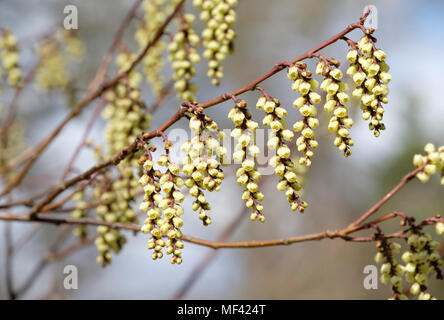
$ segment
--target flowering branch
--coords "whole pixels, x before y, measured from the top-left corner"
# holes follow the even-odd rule
[[[279,72],[283,70],[289,65],[313,57],[315,53],[341,39],[347,34],[357,28],[361,28],[364,21],[369,12],[366,12],[357,23],[350,24],[342,31],[328,40],[311,50],[288,62],[281,62],[264,74],[251,82],[238,89],[214,99],[198,104],[197,107],[206,108],[219,104],[229,99],[233,96],[237,96],[248,91],[256,89],[259,84]],[[51,201],[67,188],[85,179],[87,179],[94,173],[111,165],[116,165],[129,155],[134,153],[139,150],[138,143],[139,138],[112,158],[106,161],[100,163],[56,188],[51,194],[29,212],[30,217],[34,217],[37,212],[45,205]],[[142,52],[127,71],[118,75],[93,93],[90,97],[85,98],[73,111],[79,109],[78,112],[92,100],[99,96],[106,90],[116,84],[119,80],[130,72],[143,57],[145,53],[149,50],[150,46],[154,44],[162,34],[160,31],[165,29],[169,22],[179,10],[184,1],[181,1],[174,12],[167,18],[154,39],[150,41]],[[183,103],[175,114],[170,119],[157,129],[142,135],[140,139],[147,141],[158,136],[159,129],[162,133],[182,118],[187,110],[187,103]],[[76,116],[71,113],[65,120],[42,145],[36,152],[34,157],[38,156],[71,118]],[[0,197],[10,191],[12,187],[18,184],[26,173],[32,163],[28,162],[22,171],[10,183],[0,195]]]
[[[367,238],[355,238],[349,237],[349,234],[366,229],[369,229],[382,222],[403,215],[398,212],[393,212],[368,223],[362,224],[369,216],[370,209],[362,215],[357,221],[362,221],[358,223],[355,222],[342,229],[333,231],[327,231],[305,235],[273,240],[259,241],[225,242],[210,241],[196,238],[189,236],[183,236],[183,240],[195,244],[209,247],[214,249],[225,248],[240,248],[263,247],[294,244],[303,242],[327,239],[341,238],[346,241],[353,241],[357,242],[368,241],[375,241],[375,239]],[[61,217],[45,214],[38,214],[36,213],[32,221],[59,225],[63,224],[86,225],[101,225],[116,229],[121,229],[135,231],[140,231],[140,226],[134,224],[124,223],[118,223],[103,221],[91,218],[79,218]],[[398,192],[419,172],[417,168],[404,176],[399,184],[372,207],[371,213],[375,212],[389,199]],[[0,220],[26,222],[32,222],[26,214],[16,215],[6,212],[0,212]],[[442,218],[427,219],[425,224],[431,224],[444,221]],[[388,237],[402,237],[401,233],[394,233]]]

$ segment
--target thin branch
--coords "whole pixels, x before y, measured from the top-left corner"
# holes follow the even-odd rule
[[[43,257],[38,263],[22,286],[17,290],[17,297],[21,296],[27,292],[38,278],[38,277],[46,267],[50,261],[47,257]],[[67,226],[59,231],[56,238],[51,245],[49,251],[50,252],[56,251],[63,243],[72,230],[71,226]]]
[[[13,201],[4,204],[0,204],[0,209],[4,209],[16,206],[24,205],[23,206],[31,207],[35,204],[34,201],[48,193],[48,190],[42,190],[26,198],[21,200]]]
[[[342,31],[328,40],[324,42],[315,48],[287,62],[280,62],[267,72],[258,78],[240,88],[229,93],[224,94],[214,99],[198,104],[199,107],[206,108],[219,104],[227,100],[231,99],[232,96],[238,96],[248,91],[252,91],[261,83],[272,76],[297,62],[313,57],[315,53],[334,43],[339,40],[346,35],[357,28],[361,28],[363,26],[359,23],[355,23],[349,25]],[[361,16],[360,20],[363,18]]]
[[[24,151],[18,155],[14,158],[8,161],[5,165],[0,168],[0,175],[2,175],[7,172],[19,166],[25,162],[34,152],[36,148],[35,144],[34,146],[29,147]]]
[[[18,252],[19,251],[24,247],[26,243],[28,243],[39,230],[43,227],[43,224],[37,224],[37,223],[34,225],[18,239],[13,247],[14,252]]]
[[[61,178],[61,182],[63,182],[67,177],[71,171],[72,167],[80,153],[80,152],[85,145],[88,137],[96,120],[98,117],[102,109],[105,105],[106,103],[105,99],[102,99],[97,105],[92,114],[83,134],[81,139],[72,156],[66,168],[65,169]]]
[[[76,252],[84,248],[86,248],[94,244],[95,238],[96,237],[89,237],[91,238],[84,239],[80,239],[76,242],[69,246],[57,252],[51,252],[47,254],[46,259],[51,262],[59,261],[62,260]]]
[[[153,114],[168,98],[172,95],[174,91],[172,90],[173,88],[174,81],[172,80],[167,83],[164,87],[156,100],[152,105],[147,108],[147,112],[151,114]]]
[[[403,177],[398,185],[397,185],[380,200],[359,218],[354,222],[353,221],[352,225],[359,225],[369,217],[375,213],[376,211],[399,191],[412,179],[416,176],[416,174],[422,171],[427,163],[428,162],[424,162],[422,166],[408,173]]]
[[[358,231],[371,228],[376,224],[398,216],[396,213],[391,213],[382,218],[363,225],[355,226],[349,226],[340,230],[332,231],[328,230],[324,232],[310,234],[308,235],[298,236],[281,239],[258,241],[227,242],[219,242],[209,241],[188,236],[184,236],[182,240],[215,249],[226,248],[260,248],[274,246],[288,245],[311,241],[317,241],[325,239],[331,239],[340,238],[346,241],[357,242],[363,242],[374,241],[377,239],[371,238],[364,238],[360,237],[356,238],[350,237],[347,235]],[[403,233],[398,233],[390,235],[391,238],[396,237],[401,237]]]
[[[21,222],[39,222],[52,224],[59,225],[67,224],[72,225],[79,225],[79,224],[100,226],[101,225],[107,226],[111,228],[122,229],[136,231],[140,231],[140,226],[135,224],[121,223],[112,223],[92,218],[78,218],[62,217],[54,216],[46,214],[37,214],[32,221],[27,214],[17,215],[7,212],[2,211],[0,214],[0,220],[12,221]]]
[[[328,231],[281,239],[258,241],[226,242],[210,241],[184,235],[182,239],[184,241],[216,249],[225,248],[245,248],[264,247],[284,245],[318,240],[340,238],[347,241],[354,241],[347,235],[361,230],[373,228],[375,224],[399,216],[395,213],[391,213],[384,217],[366,224],[355,226],[349,226],[343,229],[332,231]],[[26,215],[16,215],[6,212],[0,212],[0,220],[23,222],[35,221],[59,225],[63,224],[74,225],[101,225],[116,229],[122,229],[134,231],[140,231],[140,226],[128,223],[116,223],[108,222],[91,218],[81,218],[59,217],[42,214],[37,214],[34,220],[30,220]]]
[[[72,198],[75,194],[75,193],[80,191],[87,187],[89,185],[93,183],[100,173],[100,170],[93,175],[90,179],[79,186],[69,194],[57,203],[49,203],[45,205],[43,203],[39,205],[38,206],[38,211],[42,212],[55,211]]]

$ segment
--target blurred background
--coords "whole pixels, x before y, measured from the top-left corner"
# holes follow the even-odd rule
[[[359,107],[352,105],[355,123],[351,133],[355,142],[352,156],[346,159],[333,145],[331,134],[322,135],[312,166],[308,172],[304,198],[310,205],[304,216],[290,211],[284,195],[276,190],[277,177],[266,176],[264,188],[266,224],[249,222],[248,213],[238,224],[229,241],[274,239],[342,228],[358,217],[398,183],[403,175],[412,169],[412,155],[421,152],[426,142],[444,145],[444,101],[441,94],[444,67],[442,62],[444,21],[441,16],[444,6],[443,1],[372,1],[378,10],[377,46],[386,52],[393,77],[384,119],[387,128],[378,139],[368,130],[367,123],[361,119]],[[391,295],[388,287],[380,283],[377,290],[366,290],[363,285],[365,265],[374,264],[375,243],[351,243],[340,240],[324,240],[287,246],[251,249],[219,249],[210,264],[198,272],[198,278],[183,297],[190,299],[385,299]],[[213,87],[206,78],[206,62],[199,63],[196,81],[199,87],[198,100],[205,101],[241,86],[267,71],[278,61],[291,59],[316,46],[359,18],[367,1],[288,0],[239,0],[236,28],[235,54],[224,62],[225,74],[220,87]],[[167,259],[152,261],[146,246],[147,237],[141,234],[137,236],[127,232],[128,243],[122,252],[114,257],[112,264],[103,270],[95,261],[96,251],[94,246],[81,250],[61,261],[47,264],[33,284],[21,298],[112,299],[168,299],[176,296],[183,285],[210,252],[208,248],[186,243],[183,265],[171,265]],[[31,67],[35,60],[32,51],[34,39],[62,22],[64,5],[73,4],[79,8],[79,37],[87,45],[86,59],[72,71],[78,93],[77,99],[81,97],[111,41],[115,30],[133,2],[128,0],[32,0],[0,0],[0,26],[12,29],[19,39],[23,50],[21,61],[24,70]],[[96,101],[67,126],[34,166],[20,190],[22,195],[31,194],[50,186],[58,180],[82,134],[84,125],[95,106]],[[27,144],[41,142],[70,110],[65,97],[57,92],[43,93],[30,85],[19,101],[19,118],[25,124]],[[184,234],[214,241],[244,208],[240,195],[241,190],[232,176],[224,181],[220,193],[208,194],[213,222],[209,227],[203,227],[187,202],[186,207]],[[420,219],[444,212],[444,190],[435,176],[427,185],[414,180],[380,210],[379,214],[397,210]],[[44,226],[18,254],[12,263],[15,286],[19,287],[27,281],[57,235],[57,226]],[[285,73],[281,72],[262,84],[270,94],[279,98],[284,106],[289,106],[289,124],[299,117],[291,105],[295,97]],[[154,114],[152,127],[157,128],[177,110],[180,101],[173,97]],[[63,290],[63,267],[68,264],[77,266],[79,273],[79,290]],[[6,299],[4,266],[6,253],[3,243],[4,223],[0,222],[0,299]],[[230,101],[207,111],[224,129],[232,126],[226,116],[231,105]],[[338,42],[320,53],[344,62],[347,49],[345,42]],[[90,152],[84,151],[74,166],[80,172],[95,163]],[[28,231],[32,225],[13,223],[11,232],[15,240]],[[433,281],[430,291],[438,298],[444,298],[444,282]],[[125,32],[125,39],[130,48],[136,48],[133,38],[136,22]],[[91,135],[97,142],[102,139],[103,121],[99,119]],[[143,98],[148,104],[154,100],[148,85],[143,83]],[[253,106],[258,93],[248,93],[243,96]],[[387,233],[399,223],[385,223]],[[358,41],[361,32],[355,31],[349,37]],[[0,99],[7,102],[11,95],[6,92]],[[186,128],[186,121],[181,121],[175,126]],[[202,30],[202,23],[198,22],[195,29]],[[196,12],[189,3],[189,10]]]

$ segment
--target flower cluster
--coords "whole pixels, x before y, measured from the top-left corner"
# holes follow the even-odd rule
[[[298,193],[301,198],[304,194],[304,186],[306,185],[306,181],[308,170],[307,166],[304,164],[302,164],[298,161],[300,161],[300,157],[292,157],[292,161],[295,165],[294,169],[293,169],[296,174],[298,178],[298,184],[300,185],[301,189],[298,190]]]
[[[141,92],[138,86],[142,77],[140,73],[136,71],[132,71],[127,78],[120,80],[119,84],[106,93],[106,99],[108,103],[101,115],[108,121],[105,130],[105,138],[108,144],[110,156],[119,152],[123,149],[137,137],[140,133],[149,128],[151,120],[151,115],[145,110],[146,108],[141,99]],[[122,53],[117,57],[117,61],[122,70],[125,70],[135,57],[135,55]],[[133,157],[133,160],[137,161],[137,157]]]
[[[250,113],[247,109],[247,103],[243,100],[236,100],[235,107],[229,111],[228,118],[233,121],[235,128],[230,135],[237,140],[233,156],[234,162],[243,164],[237,171],[237,180],[238,184],[245,187],[242,197],[248,208],[253,208],[249,218],[253,221],[258,220],[265,223],[265,218],[262,212],[263,206],[260,202],[264,197],[263,193],[258,190],[259,188],[257,181],[262,177],[257,169],[256,158],[260,151],[258,147],[255,143],[255,132],[258,127],[258,123],[253,120]]]
[[[420,181],[425,183],[429,180],[431,175],[437,173],[441,175],[441,185],[444,185],[444,146],[439,147],[437,151],[435,147],[432,143],[428,143],[424,148],[427,155],[416,154],[413,159],[413,165],[418,168],[422,166],[426,163],[422,171],[418,172],[416,176]]]
[[[17,87],[21,80],[21,71],[19,65],[19,57],[18,40],[8,29],[4,29],[0,34],[0,96],[2,93],[2,86],[3,76],[6,77],[8,85],[12,87]],[[0,129],[0,136],[2,141],[2,149],[0,153],[0,167],[2,167],[11,159],[23,150],[24,140],[24,129],[18,121],[14,121],[8,125],[3,125]],[[8,180],[15,174],[13,170],[9,170],[3,174],[5,174],[6,180]],[[3,112],[3,106],[0,102],[0,121],[1,123]]]
[[[443,279],[442,272],[440,268],[443,264],[438,250],[440,243],[433,240],[429,233],[424,233],[420,228],[413,226],[407,233],[408,238],[407,241],[410,248],[402,254],[402,259],[406,264],[404,267],[406,281],[413,283],[410,288],[410,293],[418,297],[419,300],[429,300],[434,298],[427,291],[428,281],[429,275],[436,274],[437,279]]]
[[[0,168],[8,164],[9,161],[13,159],[22,152],[25,148],[27,144],[27,140],[25,136],[25,128],[22,122],[17,119],[5,129],[0,131],[0,135],[5,142],[7,139],[7,145],[3,144],[0,154]],[[7,181],[14,178],[17,171],[13,169],[9,170],[3,173]],[[1,116],[2,114],[2,106],[0,103],[0,120],[2,120]]]
[[[144,16],[143,21],[141,21],[135,34],[135,38],[140,48],[143,49],[154,36],[164,21],[166,16],[168,7],[167,5],[168,1],[166,0],[146,0],[143,2]],[[163,78],[161,74],[163,66],[163,53],[166,46],[163,39],[159,39],[151,48],[148,54],[143,58],[144,72],[147,81],[152,87],[153,92],[156,96],[161,93],[163,88]]]
[[[379,263],[384,261],[380,269],[381,272],[380,281],[385,284],[390,284],[392,291],[394,294],[393,299],[406,300],[407,296],[403,293],[402,284],[402,277],[404,274],[404,270],[403,266],[399,264],[393,256],[395,254],[399,254],[401,247],[401,245],[395,242],[389,242],[386,238],[382,237],[377,243],[378,252],[375,257],[375,262]]]
[[[75,32],[64,30],[59,30],[54,36],[47,38],[40,42],[37,50],[37,54],[39,59],[39,64],[36,73],[36,81],[39,88],[45,91],[55,89],[67,89],[70,81],[70,75],[68,71],[69,58],[78,61],[83,57],[85,50],[84,44],[80,41]]]
[[[59,89],[65,89],[69,82],[69,75],[66,66],[66,62],[64,58],[60,47],[60,43],[54,39],[48,39],[40,43],[37,53],[40,61],[41,61],[37,69],[36,76],[36,81],[40,88],[44,90]]]
[[[290,130],[286,128],[286,123],[284,119],[287,115],[286,109],[281,106],[279,100],[264,94],[257,102],[256,107],[265,111],[266,115],[263,120],[264,125],[271,128],[272,132],[267,142],[268,148],[276,150],[276,154],[269,160],[269,164],[275,168],[275,174],[281,178],[277,185],[277,189],[285,192],[287,199],[293,211],[299,210],[300,214],[309,206],[306,202],[301,200],[297,192],[301,190],[301,186],[296,173],[296,166],[291,159],[291,151],[288,144],[294,138],[294,133]]]
[[[211,78],[214,85],[218,85],[223,75],[223,67],[219,64],[225,60],[227,54],[232,53],[233,49],[233,42],[236,35],[232,27],[236,19],[236,13],[234,9],[237,5],[237,0],[193,0],[193,4],[201,11],[200,16],[201,20],[205,21],[207,27],[202,31],[203,44],[205,48],[203,55],[208,61],[208,76]]]
[[[133,70],[112,89],[106,92],[105,98],[108,103],[101,115],[108,121],[105,130],[105,139],[108,145],[107,157],[112,156],[125,148],[127,144],[135,140],[141,132],[149,128],[152,115],[146,112],[146,108],[141,99],[141,93],[138,85],[142,79],[141,73]],[[140,152],[136,152],[119,163],[117,173],[113,176],[110,171],[105,174],[105,180],[97,184],[94,193],[100,205],[96,209],[99,218],[108,222],[133,222],[137,220],[137,216],[131,205],[135,198],[139,187],[138,179],[132,168],[137,167]],[[117,229],[98,227],[99,237],[96,241],[97,248],[101,254],[98,258],[98,262],[105,266],[111,262],[111,250],[118,253],[126,240]],[[127,70],[137,56],[129,53],[120,53],[117,57],[117,63],[121,70]],[[96,150],[97,156],[103,158],[100,150]]]
[[[137,194],[137,190],[138,184],[132,168],[127,163],[118,167],[117,177],[112,177],[111,172],[104,173],[103,179],[96,182],[93,192],[93,197],[98,204],[95,210],[99,220],[105,221],[109,223],[137,223],[137,214],[131,206]],[[112,251],[118,254],[126,242],[126,238],[122,235],[119,229],[100,225],[97,229],[98,237],[95,242],[99,255],[96,260],[104,267],[111,263],[112,257]],[[77,217],[83,216],[86,208],[84,201],[81,201],[77,203],[77,209],[71,213]],[[79,231],[85,232],[85,230],[80,226]]]
[[[351,64],[346,73],[351,77],[357,86],[352,95],[360,99],[361,103],[361,108],[363,112],[362,116],[364,120],[370,120],[369,127],[377,138],[380,134],[380,130],[385,130],[385,125],[381,122],[383,117],[384,109],[383,104],[389,103],[387,96],[389,92],[387,85],[391,79],[391,75],[387,73],[389,69],[388,65],[385,63],[386,53],[380,49],[376,49],[374,44],[376,40],[372,35],[374,29],[367,29],[365,35],[356,43],[349,41],[352,47],[348,53],[346,58]]]
[[[5,71],[7,79],[8,84],[11,86],[17,86],[21,79],[21,73],[19,65],[18,39],[7,29],[4,29],[0,37],[0,60],[1,64],[0,67],[0,81],[1,83],[3,70]],[[1,86],[0,89],[1,92]]]
[[[181,150],[187,155],[182,159],[183,167],[183,173],[188,176],[185,184],[189,190],[190,195],[196,199],[192,205],[194,211],[199,210],[199,218],[205,226],[211,224],[211,219],[206,212],[211,208],[204,195],[203,190],[214,191],[219,191],[224,178],[224,174],[221,166],[224,161],[227,151],[219,142],[224,138],[223,132],[219,131],[217,123],[203,113],[202,108],[191,108],[192,114],[189,123],[193,136],[191,140],[187,141],[181,146]],[[216,138],[211,134],[217,134]]]
[[[326,102],[323,109],[329,113],[333,113],[329,121],[328,130],[336,133],[336,137],[334,141],[334,145],[344,152],[345,156],[351,156],[351,151],[350,147],[354,145],[353,140],[349,137],[350,133],[349,130],[353,125],[353,121],[349,116],[349,112],[346,106],[349,100],[347,84],[341,80],[343,75],[339,68],[339,61],[330,58],[328,61],[321,61],[317,64],[316,73],[324,76],[325,78],[321,84],[320,88],[327,93],[326,98]]]
[[[196,47],[199,42],[199,37],[192,28],[192,25],[195,19],[195,15],[187,13],[178,17],[180,23],[178,32],[174,36],[168,46],[168,50],[170,54],[169,58],[172,62],[172,67],[174,71],[173,79],[175,80],[174,86],[178,93],[177,98],[192,102],[194,99],[194,95],[197,91],[197,87],[189,81],[196,71],[195,66],[200,60],[200,57],[196,49]]]
[[[77,36],[76,30],[62,30],[62,34],[64,45],[65,43],[65,48],[67,52],[73,59],[78,60],[82,60],[85,54],[85,49],[86,51],[85,45]]]
[[[292,126],[295,132],[299,133],[299,137],[296,141],[298,151],[303,152],[304,156],[299,159],[300,163],[311,167],[311,158],[313,155],[313,149],[318,148],[318,143],[315,139],[314,129],[319,126],[319,121],[316,117],[317,113],[316,105],[322,100],[319,94],[315,92],[318,87],[318,82],[314,79],[311,78],[312,74],[307,68],[306,63],[298,62],[288,69],[287,76],[290,80],[294,81],[292,85],[292,90],[300,93],[300,96],[293,102],[293,106],[298,109],[302,116],[304,117],[303,120],[299,120]]]
[[[74,194],[72,198],[76,204],[75,208],[76,209],[71,212],[71,216],[74,218],[82,218],[86,217],[85,212],[87,208],[87,203],[84,199],[84,193],[83,191],[79,191]],[[87,230],[86,225],[79,225],[74,228],[73,233],[74,235],[79,237],[83,239],[86,238],[87,234]]]
[[[427,292],[428,284],[428,280],[431,275],[435,275],[437,279],[444,279],[441,268],[443,264],[439,251],[440,243],[432,239],[432,236],[423,230],[423,226],[430,223],[425,223],[415,224],[415,218],[404,217],[401,226],[408,224],[408,228],[402,233],[407,234],[405,238],[408,248],[401,254],[401,259],[404,264],[397,263],[394,257],[395,254],[399,254],[401,250],[401,245],[395,242],[389,242],[387,238],[379,231],[376,235],[378,252],[375,257],[376,263],[384,262],[381,267],[381,282],[385,284],[390,284],[394,295],[391,299],[408,299],[402,287],[403,279],[411,283],[409,291],[413,296],[417,296],[419,300],[426,300],[435,299]],[[444,223],[437,218],[433,218],[431,222],[435,223],[437,234],[444,235]]]
[[[129,206],[130,202],[135,196],[134,185],[131,185],[131,178],[132,172],[131,168],[126,168],[126,176],[117,178],[113,181],[109,172],[105,173],[102,179],[97,182],[93,192],[93,196],[98,203],[95,211],[100,220],[112,223],[124,223],[135,222],[137,219],[135,211]],[[112,256],[111,250],[118,254],[126,242],[126,238],[121,234],[120,230],[104,226],[97,227],[98,237],[95,242],[99,255],[96,261],[104,266],[111,264]]]
[[[158,158],[157,163],[159,166],[167,168],[164,173],[154,169],[154,163],[151,158],[151,154],[142,156],[139,160],[144,172],[139,180],[139,184],[143,186],[145,194],[144,199],[139,208],[141,211],[146,212],[147,216],[141,229],[143,233],[150,233],[151,237],[148,241],[147,248],[154,250],[152,257],[153,260],[159,259],[163,257],[163,248],[165,247],[165,254],[172,254],[171,263],[178,264],[182,263],[181,249],[185,246],[181,240],[182,234],[180,228],[183,224],[181,217],[184,211],[180,204],[184,199],[184,195],[178,190],[186,184],[179,175],[180,171],[179,166],[171,161],[169,157],[169,150],[173,145],[166,140],[165,145],[166,153]],[[164,192],[165,196],[160,193],[161,189]],[[166,242],[161,238],[167,237]]]

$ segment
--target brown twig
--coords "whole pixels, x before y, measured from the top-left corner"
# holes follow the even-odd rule
[[[14,121],[16,113],[16,109],[19,98],[21,94],[28,84],[30,83],[36,72],[41,63],[41,59],[27,74],[20,83],[18,87],[16,89],[14,93],[14,95],[9,106],[8,112],[3,123],[2,128],[2,132],[5,136],[6,135],[8,129]]]
[[[324,42],[315,48],[287,62],[280,62],[267,72],[261,76],[249,83],[238,89],[231,92],[227,94],[224,94],[212,100],[207,101],[198,105],[199,107],[206,108],[219,104],[227,100],[232,96],[237,96],[249,91],[253,90],[261,83],[272,76],[286,68],[288,65],[292,65],[299,61],[301,61],[313,57],[315,53],[334,43],[339,40],[347,34],[357,28],[361,28],[363,26],[359,23],[355,23],[349,25],[342,31],[328,40]]]
[[[327,231],[300,236],[272,240],[256,241],[228,242],[209,241],[189,236],[183,236],[182,240],[199,245],[209,247],[214,249],[227,248],[245,248],[264,247],[286,245],[310,241],[340,238],[347,241],[354,241],[355,239],[347,236],[350,234],[361,230],[373,228],[375,224],[399,216],[394,213],[387,214],[387,216],[363,225],[351,226],[335,231]],[[108,222],[91,218],[75,218],[54,216],[43,214],[37,214],[33,221],[41,222],[59,225],[63,224],[74,225],[101,225],[116,229],[121,229],[135,231],[140,231],[140,226],[128,223],[116,223]],[[6,212],[0,212],[0,220],[23,222],[30,222],[29,218],[25,215],[16,215]]]
[[[57,252],[51,252],[47,254],[46,259],[51,262],[59,261],[64,259],[69,256],[70,256],[81,249],[88,247],[94,244],[95,237],[89,237],[91,238],[84,239],[80,239],[76,242],[69,246]]]
[[[21,250],[25,245],[25,244],[29,242],[33,237],[43,226],[43,224],[37,224],[37,223],[34,225],[25,233],[18,239],[13,247],[14,252],[17,252]]]
[[[33,270],[20,288],[16,292],[16,297],[21,296],[26,293],[36,280],[41,273],[43,271],[50,261],[47,257],[43,257],[39,262]],[[49,251],[50,252],[56,251],[63,243],[72,230],[71,226],[67,226],[59,231],[57,236],[51,245]]]
[[[43,196],[48,193],[48,190],[42,190],[24,199],[15,201],[8,202],[4,204],[0,204],[0,209],[10,208],[11,207],[23,205],[23,206],[32,207],[34,204],[35,200],[42,197]]]
[[[133,5],[130,9],[127,14],[121,22],[114,36],[113,41],[102,59],[95,76],[91,82],[88,87],[87,92],[90,93],[98,87],[100,83],[102,83],[112,59],[113,54],[117,48],[123,36],[125,30],[135,16],[137,10],[141,4],[142,0],[136,0]]]
[[[151,114],[152,114],[172,95],[174,91],[172,90],[173,88],[174,81],[172,80],[167,83],[164,87],[156,100],[151,106],[147,107],[147,112]]]
[[[0,175],[2,175],[7,172],[19,166],[25,162],[34,152],[34,151],[36,147],[35,145],[29,147],[24,151],[18,155],[14,158],[8,161],[5,165],[0,168]]]
[[[98,171],[87,181],[78,187],[64,198],[58,202],[56,203],[52,203],[44,204],[45,201],[43,201],[37,206],[36,210],[42,212],[55,211],[68,201],[74,196],[77,191],[78,193],[81,189],[82,190],[92,183],[94,182],[94,181],[98,176],[100,172],[101,171]]]
[[[188,236],[184,236],[182,240],[215,249],[228,248],[260,248],[274,246],[288,245],[311,241],[317,241],[325,239],[331,239],[340,238],[346,241],[356,242],[371,241],[375,241],[375,239],[367,238],[354,238],[347,236],[350,234],[365,229],[371,228],[370,223],[365,225],[357,226],[356,228],[348,227],[339,230],[333,231],[328,230],[323,232],[300,236],[290,237],[281,239],[258,241],[227,242],[221,242],[209,241]],[[390,215],[390,219],[396,216],[394,215]],[[390,236],[394,238],[394,235]]]
[[[354,222],[353,221],[352,225],[358,225],[360,224],[373,214],[384,204],[391,198],[400,190],[412,179],[416,176],[416,174],[423,170],[427,162],[423,162],[425,163],[420,167],[410,172],[403,177],[398,185],[397,185],[389,192],[379,201],[374,205],[366,212],[359,218]]]
[[[106,103],[105,99],[102,99],[97,105],[93,112],[82,136],[82,137],[71,158],[63,173],[61,178],[61,182],[65,181],[67,177],[71,171],[72,167],[80,153],[80,152],[85,145],[88,137],[90,133],[95,122]]]

